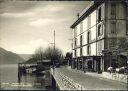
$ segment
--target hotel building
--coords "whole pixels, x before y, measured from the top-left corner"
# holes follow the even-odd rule
[[[117,49],[119,44],[128,37],[128,11],[127,4],[125,1],[111,2],[113,1],[101,2],[97,2],[91,1],[90,5],[79,14],[78,13],[78,18],[71,26],[71,27],[73,34],[73,49],[72,47],[73,58],[71,61],[71,67],[75,69],[75,68],[79,70],[85,70],[97,72],[98,71],[99,72],[106,71],[108,67],[115,65],[117,56],[113,57],[112,56],[112,52]]]

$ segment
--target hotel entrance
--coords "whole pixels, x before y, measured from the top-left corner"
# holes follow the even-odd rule
[[[100,56],[86,56],[82,57],[81,67],[80,65],[81,69],[83,69],[83,71],[93,72],[97,72],[100,73],[101,71],[102,66],[102,62],[100,61],[102,61],[102,57]]]

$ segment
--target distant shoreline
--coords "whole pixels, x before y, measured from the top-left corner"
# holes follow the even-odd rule
[[[0,65],[14,65],[19,63],[0,63]]]

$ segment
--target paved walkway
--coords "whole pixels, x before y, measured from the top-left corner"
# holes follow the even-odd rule
[[[67,69],[78,73],[81,74],[85,74],[90,76],[97,77],[101,79],[108,80],[108,79],[111,80],[119,82],[118,81],[120,82],[127,83],[127,77],[124,79],[121,78],[125,78],[123,77],[128,75],[125,75],[121,77],[119,77],[119,74],[115,76],[118,76],[118,78],[114,79],[116,78],[111,78],[111,75],[115,75],[116,74],[110,74],[106,72],[106,73],[110,75],[106,75],[109,77],[104,76],[103,72],[102,74],[98,74],[97,72],[88,72],[84,73],[84,72],[80,70],[73,69],[72,70],[70,66],[66,66]]]
[[[101,78],[102,76],[103,78],[102,74],[99,74],[95,72],[88,72],[84,73],[83,71],[74,69],[70,69],[72,68],[68,66],[64,67],[68,70],[75,72],[79,74],[81,74],[86,75],[84,74],[91,76],[100,78],[99,77]]]
[[[86,72],[88,73],[81,72],[77,70],[71,69],[66,67],[62,67],[60,68],[56,68],[55,71],[60,73],[68,77],[74,81],[75,82],[79,84],[85,88],[85,90],[127,90],[127,84],[116,81],[111,80],[102,78],[100,74],[92,73]]]

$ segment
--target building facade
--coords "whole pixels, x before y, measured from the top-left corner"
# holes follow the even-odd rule
[[[73,33],[73,49],[72,51],[73,55],[73,59],[71,62],[71,67],[80,70],[99,71],[106,71],[108,67],[115,65],[113,64],[114,58],[110,57],[111,56],[111,51],[116,49],[120,43],[128,37],[128,14],[127,3],[123,1],[117,2],[96,2],[92,1],[90,5],[80,14],[79,13],[78,18],[71,26]]]

